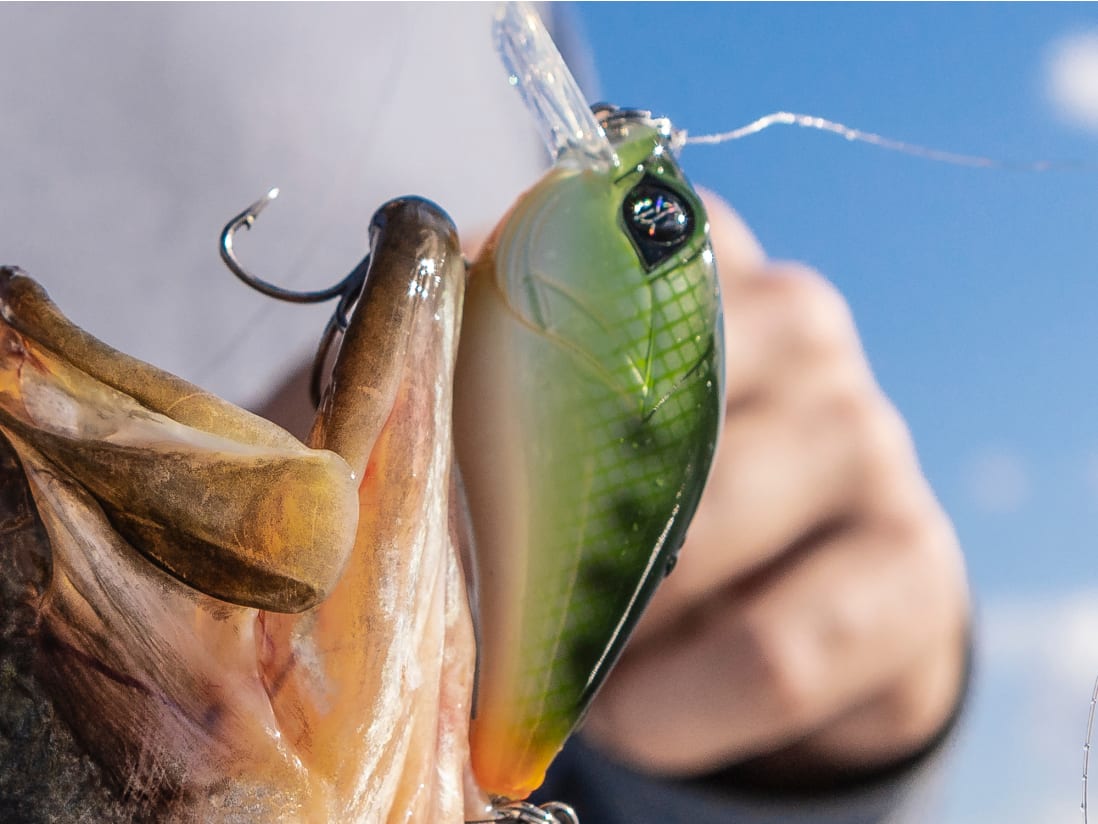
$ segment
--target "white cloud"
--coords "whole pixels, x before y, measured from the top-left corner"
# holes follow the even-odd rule
[[[970,458],[963,467],[965,488],[968,496],[975,507],[990,514],[1004,514],[1016,511],[1024,504],[1029,494],[1029,477],[1020,456],[1009,450],[997,449],[985,451]]]
[[[989,602],[981,611],[981,639],[984,654],[999,667],[1032,671],[1035,666],[1043,677],[1065,684],[1090,684],[1098,674],[1098,589],[1086,589],[1058,596],[1000,599]]]
[[[1086,128],[1098,131],[1098,31],[1064,37],[1051,46],[1046,66],[1047,92],[1051,101],[1064,119]]]

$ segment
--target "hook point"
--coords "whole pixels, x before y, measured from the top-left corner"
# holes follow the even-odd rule
[[[250,229],[255,219],[266,207],[270,203],[278,197],[280,192],[279,187],[272,187],[259,199],[253,203],[245,212],[244,220],[246,228]]]

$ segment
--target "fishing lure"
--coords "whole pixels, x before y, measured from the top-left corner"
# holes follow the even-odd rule
[[[481,639],[477,705],[471,731],[473,765],[480,784],[495,795],[520,799],[533,791],[607,675],[649,597],[672,564],[698,502],[715,448],[723,410],[723,341],[720,302],[704,207],[675,162],[677,135],[670,122],[645,113],[597,106],[592,117],[533,15],[520,9],[504,13],[498,26],[501,49],[531,110],[541,114],[543,134],[556,157],[556,166],[512,207],[471,267],[455,383],[455,442],[476,532]]]

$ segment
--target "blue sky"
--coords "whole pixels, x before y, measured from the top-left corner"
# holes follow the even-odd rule
[[[960,532],[980,607],[981,675],[947,789],[947,822],[1077,821],[1081,746],[1092,677],[1098,673],[1098,573],[1094,561],[1098,523],[1098,131],[1072,125],[1050,97],[1049,62],[1064,39],[1098,31],[1098,10],[1088,5],[653,5],[597,4],[576,9],[594,49],[604,99],[654,109],[696,134],[727,130],[779,109],[815,114],[912,143],[1011,160],[1086,160],[1094,169],[1039,174],[960,168],[908,157],[823,134],[781,126],[721,147],[687,147],[682,162],[694,182],[719,191],[744,215],[772,256],[808,261],[837,283],[852,306],[877,377],[910,422],[926,470]],[[1079,69],[1078,85],[1098,87],[1098,70]]]

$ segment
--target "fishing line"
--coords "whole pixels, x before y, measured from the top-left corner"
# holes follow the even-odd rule
[[[1045,160],[1030,162],[1004,160],[937,149],[891,138],[858,129],[818,116],[782,111],[778,111],[763,116],[745,125],[727,132],[693,136],[683,130],[679,143],[687,145],[713,145],[736,140],[756,134],[776,125],[786,125],[832,133],[852,142],[861,142],[891,151],[943,163],[967,167],[1029,172],[1066,171],[1097,171],[1098,164],[1081,161],[1053,161]]]
[[[1088,782],[1089,760],[1092,732],[1096,703],[1098,703],[1098,678],[1096,678],[1091,698],[1086,729],[1086,735],[1083,747],[1083,763],[1081,808],[1083,820],[1083,824],[1088,824]]]

